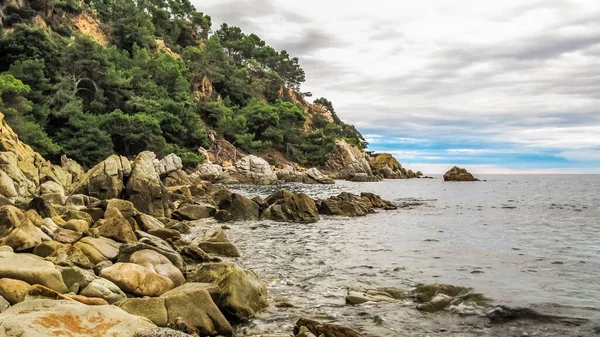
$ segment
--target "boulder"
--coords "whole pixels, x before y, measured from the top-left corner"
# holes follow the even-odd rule
[[[335,337],[363,337],[359,333],[349,328],[338,325],[326,323],[322,323],[304,318],[300,318],[297,322],[294,331],[294,335],[299,335],[303,327],[307,329],[310,333],[316,336]]]
[[[224,222],[230,221],[251,220],[257,220],[260,216],[260,212],[259,205],[255,202],[242,195],[234,193],[229,193],[226,198],[222,198],[218,204],[219,210],[215,215],[215,219]]]
[[[105,300],[100,298],[89,298],[85,296],[69,294],[64,295],[57,292],[46,287],[39,285],[33,285],[28,289],[25,300],[40,299],[68,300],[76,301],[88,305],[106,305],[110,304]]]
[[[69,245],[55,241],[47,241],[39,245],[33,250],[33,254],[34,254],[43,258],[44,258],[51,255],[58,250],[64,247],[69,247]]]
[[[146,319],[129,314],[116,306],[88,306],[75,301],[42,299],[37,299],[20,303],[6,310],[0,317],[0,335],[7,337],[41,337],[56,336],[85,337],[108,336],[133,337],[138,333],[155,327],[156,326]]]
[[[113,209],[110,213],[110,218],[104,220],[100,220],[96,225],[100,235],[105,237],[110,238],[118,242],[125,243],[133,243],[138,241],[133,229],[129,221],[123,217],[117,209]],[[107,217],[109,213],[107,210]]]
[[[143,266],[131,263],[118,263],[110,267],[101,270],[100,276],[114,283],[123,291],[139,296],[145,296],[156,297],[166,292],[174,287],[174,283],[170,279],[155,272]]]
[[[78,248],[74,246],[65,245],[65,246],[59,248],[45,258],[45,260],[49,261],[55,264],[61,266],[77,266],[82,268],[91,269],[94,265],[90,261],[88,257]]]
[[[55,241],[60,243],[69,244],[74,244],[80,240],[83,236],[83,235],[75,231],[66,229],[56,229],[54,232],[50,233],[50,237]]]
[[[402,179],[417,178],[417,175],[411,171],[404,168],[402,166],[391,154],[387,153],[383,153],[375,156],[370,159],[370,163],[373,173],[382,177],[386,179]]]
[[[121,196],[125,188],[124,179],[130,176],[131,172],[131,167],[129,161],[126,157],[116,155],[112,155],[105,160],[94,167],[85,174],[74,188],[72,194],[84,194],[102,200],[117,198]]]
[[[106,206],[106,213],[109,214],[116,214],[120,213],[123,218],[130,218],[135,217],[141,214],[135,207],[133,203],[129,201],[120,199],[112,199],[107,201]],[[118,210],[118,213],[113,213],[115,209]]]
[[[14,251],[23,251],[33,248],[42,243],[46,236],[27,218],[21,210],[13,206],[2,206],[0,209],[0,246],[4,245],[12,247]]]
[[[444,174],[444,181],[457,181],[461,182],[470,181],[480,181],[477,179],[470,173],[466,170],[466,169],[455,166],[453,168],[448,171]]]
[[[183,165],[182,161],[180,157],[174,154],[170,154],[160,160],[156,159],[153,160],[153,164],[156,172],[161,176],[166,176],[172,172],[183,169]]]
[[[205,252],[209,254],[226,257],[239,257],[240,255],[239,251],[235,245],[230,241],[226,234],[223,230],[219,228],[220,229],[210,229],[205,232],[202,237],[196,245]]]
[[[80,291],[80,295],[92,298],[101,298],[105,300],[111,304],[117,303],[126,299],[127,297],[123,291],[116,285],[110,281],[106,279],[100,278],[96,278],[88,284]]]
[[[188,282],[211,283],[220,287],[221,291],[221,300],[217,304],[224,313],[238,319],[244,319],[252,317],[259,311],[268,306],[266,285],[254,271],[246,270],[232,263],[203,263],[188,276]]]
[[[316,168],[313,167],[306,171],[306,176],[320,184],[334,184],[335,182],[327,175]]]
[[[194,184],[194,183],[197,179],[190,176],[184,171],[182,170],[179,170],[169,173],[167,177],[163,179],[163,184],[168,187],[175,186],[188,186]]]
[[[137,231],[136,234],[139,238],[139,242],[131,244],[126,244],[121,246],[117,257],[118,262],[129,262],[131,255],[140,250],[152,250],[168,258],[174,266],[183,271],[184,267],[183,260],[179,253],[172,248],[167,242],[155,236],[141,231]]]
[[[0,314],[5,311],[9,308],[10,308],[10,303],[5,299],[1,296],[0,297]]]
[[[115,241],[108,238],[101,237],[99,238],[85,237],[78,242],[73,245],[78,248],[89,258],[92,263],[96,264],[105,260],[112,260],[116,258],[118,254],[121,244]]]
[[[23,301],[24,301],[28,291],[31,286],[29,283],[19,280],[12,279],[6,278],[2,278],[0,281],[0,295],[5,299],[12,305],[14,305]]]
[[[145,214],[140,214],[135,218],[136,222],[140,225],[141,229],[145,231],[164,229],[164,224],[157,219],[149,215]]]
[[[132,165],[132,170],[131,175],[127,182],[126,194],[128,198],[140,212],[152,215],[158,217],[170,217],[169,201],[167,197],[167,192],[166,187],[162,184],[159,174],[155,171],[153,163],[155,156],[153,152],[145,152],[139,153]]]
[[[362,180],[366,181],[378,179],[373,173],[370,165],[365,153],[355,147],[350,145],[344,140],[337,140],[334,147],[327,156],[326,159],[325,167],[331,177],[335,179]]]
[[[41,184],[41,197],[45,200],[51,203],[60,205],[64,205],[66,201],[65,189],[61,185],[54,181],[47,181]]]
[[[33,256],[4,252],[0,252],[0,278],[7,278],[19,280],[32,284],[40,284],[59,292],[63,293],[68,290],[63,281],[61,273],[56,269],[52,263]]]
[[[365,216],[366,214],[375,212],[375,209],[381,209],[390,210],[398,208],[390,202],[382,200],[381,197],[371,193],[362,193],[360,196],[345,192],[342,192],[340,195],[331,197],[327,199],[318,202],[319,207],[319,211],[321,214],[352,217],[359,216]]]
[[[414,291],[414,296],[419,303],[416,309],[427,312],[434,312],[443,310],[453,305],[465,304],[474,307],[486,304],[489,300],[482,295],[474,292],[472,288],[462,287],[444,284],[426,284],[424,285],[419,285]]]
[[[213,205],[207,204],[185,204],[180,206],[178,210],[173,213],[173,218],[180,220],[198,220],[211,217],[215,215],[217,210]]]
[[[91,208],[98,207],[101,202],[99,199],[82,194],[73,194],[69,196],[68,195],[65,205],[68,209],[75,210],[80,210],[84,208]]]
[[[29,210],[34,210],[43,218],[53,218],[58,216],[58,214],[54,207],[47,201],[39,197],[35,197],[29,202],[28,207]]]
[[[67,221],[65,225],[63,225],[63,228],[69,230],[82,233],[89,229],[89,224],[86,220],[72,219],[68,221]]]
[[[259,157],[252,155],[243,158],[235,163],[235,169],[232,173],[232,176],[241,183],[249,184],[266,185],[276,184],[277,180],[277,176],[272,170],[270,164],[265,160]]]
[[[163,328],[160,327],[156,328],[137,333],[134,337],[193,337],[192,335],[176,330],[175,330],[168,328]]]
[[[162,276],[169,278],[173,283],[175,287],[177,287],[185,283],[185,279],[183,273],[171,263],[169,259],[153,250],[141,250],[134,253],[130,256],[129,262],[143,266]]]
[[[301,223],[309,223],[316,222],[320,219],[318,210],[314,201],[307,195],[303,193],[296,194],[286,190],[281,190],[274,193],[264,201],[270,206],[263,212],[262,217],[268,219],[276,221],[296,222]]]
[[[223,168],[219,165],[210,163],[206,163],[197,167],[196,173],[195,171],[193,175],[196,179],[204,180],[205,181],[216,182],[221,179],[224,173]]]
[[[78,285],[78,288],[82,289],[86,287],[90,283],[98,278],[94,273],[94,271],[73,266],[68,267],[59,267],[63,280],[66,286],[70,289],[76,284]]]

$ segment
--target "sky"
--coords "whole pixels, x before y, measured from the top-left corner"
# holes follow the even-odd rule
[[[247,33],[255,33],[276,49],[284,49],[299,59],[307,78],[301,90],[330,99],[341,119],[356,126],[370,143],[369,150],[392,153],[405,167],[431,174],[442,173],[454,165],[466,167],[474,173],[600,173],[600,0],[505,0],[501,1],[433,0],[407,1],[376,0],[364,1],[302,0],[194,0],[196,8],[212,17],[214,30],[223,22],[240,27]]]

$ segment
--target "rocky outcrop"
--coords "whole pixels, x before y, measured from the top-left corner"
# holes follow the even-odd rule
[[[27,201],[36,196],[40,195],[41,185],[46,182],[54,182],[65,190],[70,190],[74,180],[73,174],[59,166],[51,164],[29,146],[23,143],[9,126],[4,119],[4,115],[0,112],[0,195],[12,201],[20,200]]]
[[[129,161],[126,157],[116,155],[112,155],[101,163],[95,166],[82,177],[80,182],[76,185],[71,194],[82,194],[102,200],[117,198],[121,197],[125,189],[124,179],[130,176],[132,170]]]
[[[37,337],[60,336],[80,337],[103,336],[111,336],[134,337],[136,333],[156,327],[153,323],[143,318],[129,314],[115,306],[89,306],[75,301],[43,299],[25,301],[14,306],[3,312],[0,321],[0,335],[7,337]]]
[[[286,167],[275,172],[279,181],[286,182],[296,182],[308,184],[334,184],[334,180],[316,168],[312,168],[308,170],[302,172],[297,170],[291,165],[287,165]]]
[[[156,159],[153,160],[153,164],[156,172],[161,176],[166,176],[173,172],[183,169],[182,161],[180,157],[174,154],[170,154],[160,160]]]
[[[223,169],[220,165],[211,163],[205,163],[199,166],[194,174],[194,178],[195,177],[202,180],[213,182],[217,182],[224,174]]]
[[[320,219],[317,207],[314,201],[307,195],[303,193],[295,193],[285,190],[281,190],[274,193],[264,201],[270,206],[262,213],[262,218],[278,221],[305,223],[309,223],[316,222]]]
[[[232,177],[241,183],[246,184],[270,185],[277,183],[277,176],[272,170],[270,164],[265,160],[259,157],[253,155],[249,155],[239,160],[235,164],[235,169],[231,173]]]
[[[408,170],[402,167],[402,166],[391,154],[385,153],[374,156],[370,158],[370,163],[373,173],[382,177],[385,179],[403,179],[418,178],[418,175],[411,170]]]
[[[332,150],[327,156],[325,167],[330,176],[336,179],[341,179],[357,181],[377,181],[381,179],[378,176],[374,175],[368,160],[364,152],[355,147],[350,145],[345,140],[338,140]]]
[[[217,304],[223,312],[238,319],[244,319],[252,317],[259,311],[268,307],[266,285],[257,274],[252,271],[243,269],[235,264],[229,263],[206,263],[201,265],[189,275],[188,281],[192,282],[207,283],[211,283],[220,287],[221,291],[221,299]]]
[[[244,196],[234,193],[224,193],[218,200],[218,205],[219,211],[215,214],[215,218],[220,221],[227,222],[227,221],[250,220],[254,220],[259,219],[260,213],[260,208],[258,204],[252,200],[249,199]]]
[[[460,182],[471,181],[480,181],[477,179],[470,173],[466,170],[466,169],[455,166],[454,167],[444,174],[444,181],[456,181]]]
[[[374,213],[376,208],[377,209],[393,210],[398,208],[389,201],[385,201],[380,197],[371,193],[361,193],[360,196],[345,192],[342,192],[340,195],[331,197],[327,199],[318,201],[317,202],[320,214],[352,217],[359,216],[364,216],[370,213]]]
[[[127,197],[135,206],[141,212],[158,217],[169,217],[170,213],[168,195],[167,191],[154,167],[153,161],[155,158],[155,154],[151,152],[142,152],[136,158],[132,165],[131,175],[127,183],[126,192]]]

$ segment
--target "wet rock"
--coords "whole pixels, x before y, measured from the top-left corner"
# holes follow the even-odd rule
[[[244,184],[270,185],[277,183],[277,176],[272,170],[270,164],[262,158],[253,155],[249,155],[239,160],[235,164],[235,170],[232,174],[233,178]]]
[[[454,167],[444,174],[444,181],[480,181],[477,179],[470,173],[466,170],[466,169],[455,166]]]
[[[130,176],[131,172],[131,167],[129,161],[126,157],[116,155],[112,155],[102,162],[94,167],[85,174],[74,188],[72,194],[82,194],[103,200],[119,198],[125,190],[124,179]]]
[[[217,304],[222,311],[227,314],[238,319],[245,319],[253,316],[259,311],[268,307],[266,285],[257,274],[252,271],[243,269],[235,264],[229,263],[206,263],[201,265],[188,276],[188,282],[211,283],[220,287],[222,295],[221,301]]]
[[[28,291],[31,286],[29,283],[19,280],[12,279],[6,278],[2,278],[0,281],[0,295],[10,303],[10,305],[14,305],[23,301],[24,301]]]
[[[51,262],[45,261],[39,258],[26,255],[6,252],[0,252],[0,278],[7,278],[19,280],[32,284],[40,284],[59,292],[63,293],[68,290],[62,279],[62,275],[60,273]]]
[[[145,296],[156,297],[166,292],[174,287],[174,283],[170,279],[155,272],[143,266],[131,263],[118,263],[110,267],[104,269],[100,272],[100,276],[114,283],[123,291],[140,296]]]
[[[174,154],[170,154],[160,160],[156,159],[153,160],[153,164],[156,172],[161,176],[165,176],[173,172],[183,169],[182,161],[180,157]]]
[[[218,256],[231,257],[239,257],[240,255],[239,251],[235,245],[230,241],[225,232],[221,229],[210,229],[205,232],[202,238],[198,243],[198,247],[203,251],[209,254],[213,254]]]
[[[317,222],[320,218],[318,212],[315,202],[307,195],[303,193],[296,194],[285,190],[281,190],[274,193],[264,201],[270,206],[263,212],[262,217],[268,219],[276,221],[281,221],[307,223]]]
[[[178,210],[173,213],[173,218],[180,220],[198,220],[206,218],[213,217],[216,213],[216,209],[213,205],[205,204],[186,204],[181,206]]]
[[[218,204],[219,210],[215,215],[215,219],[222,222],[246,220],[254,220],[259,219],[260,214],[259,205],[246,197],[235,193],[231,193],[226,197],[221,199]]]
[[[0,316],[0,335],[7,337],[42,337],[63,335],[73,337],[109,336],[134,337],[136,333],[156,327],[150,321],[137,316],[131,315],[114,306],[89,306],[73,301],[38,299],[23,302],[11,307]]]
[[[13,206],[2,206],[0,209],[0,246],[4,245],[12,247],[16,252],[27,250],[33,248],[42,243],[45,237],[45,236],[19,209]]]
[[[296,335],[306,330],[300,328],[305,327],[309,331],[316,336],[335,337],[362,337],[359,333],[349,328],[337,325],[325,323],[322,323],[304,318],[300,318],[296,323],[294,330],[294,334]]]
[[[167,198],[167,191],[154,167],[153,162],[155,158],[155,154],[151,152],[141,152],[136,158],[132,165],[132,170],[131,175],[127,182],[126,193],[128,198],[140,212],[152,215],[158,217],[170,217],[169,201]]]
[[[350,288],[349,287],[346,298],[346,303],[352,305],[356,305],[368,302],[388,302],[405,299],[408,295],[406,293],[397,289],[391,288],[365,289]]]
[[[348,216],[352,217],[357,216],[365,216],[366,214],[375,212],[375,209],[384,209],[389,210],[398,208],[390,202],[382,200],[379,196],[371,193],[362,193],[360,196],[345,192],[342,192],[340,195],[331,197],[327,199],[318,202],[319,207],[319,211],[321,214],[342,216]]]
[[[415,290],[415,296],[418,302],[417,309],[428,312],[434,312],[442,310],[454,305],[466,304],[477,306],[487,303],[487,299],[482,295],[473,292],[472,288],[459,287],[451,285],[439,284],[429,284],[427,285],[420,285]]]

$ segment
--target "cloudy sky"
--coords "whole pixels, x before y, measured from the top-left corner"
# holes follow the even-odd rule
[[[195,0],[196,9],[212,16],[215,30],[222,21],[240,27],[247,33],[255,33],[277,49],[285,49],[299,58],[307,74],[307,80],[302,89],[330,99],[342,119],[357,126],[370,143],[369,149],[391,152],[407,167],[429,173],[441,173],[456,164],[470,168],[476,173],[561,172],[600,173],[600,0],[513,0],[493,1],[441,0],[401,1],[379,0],[362,1],[306,0]]]

